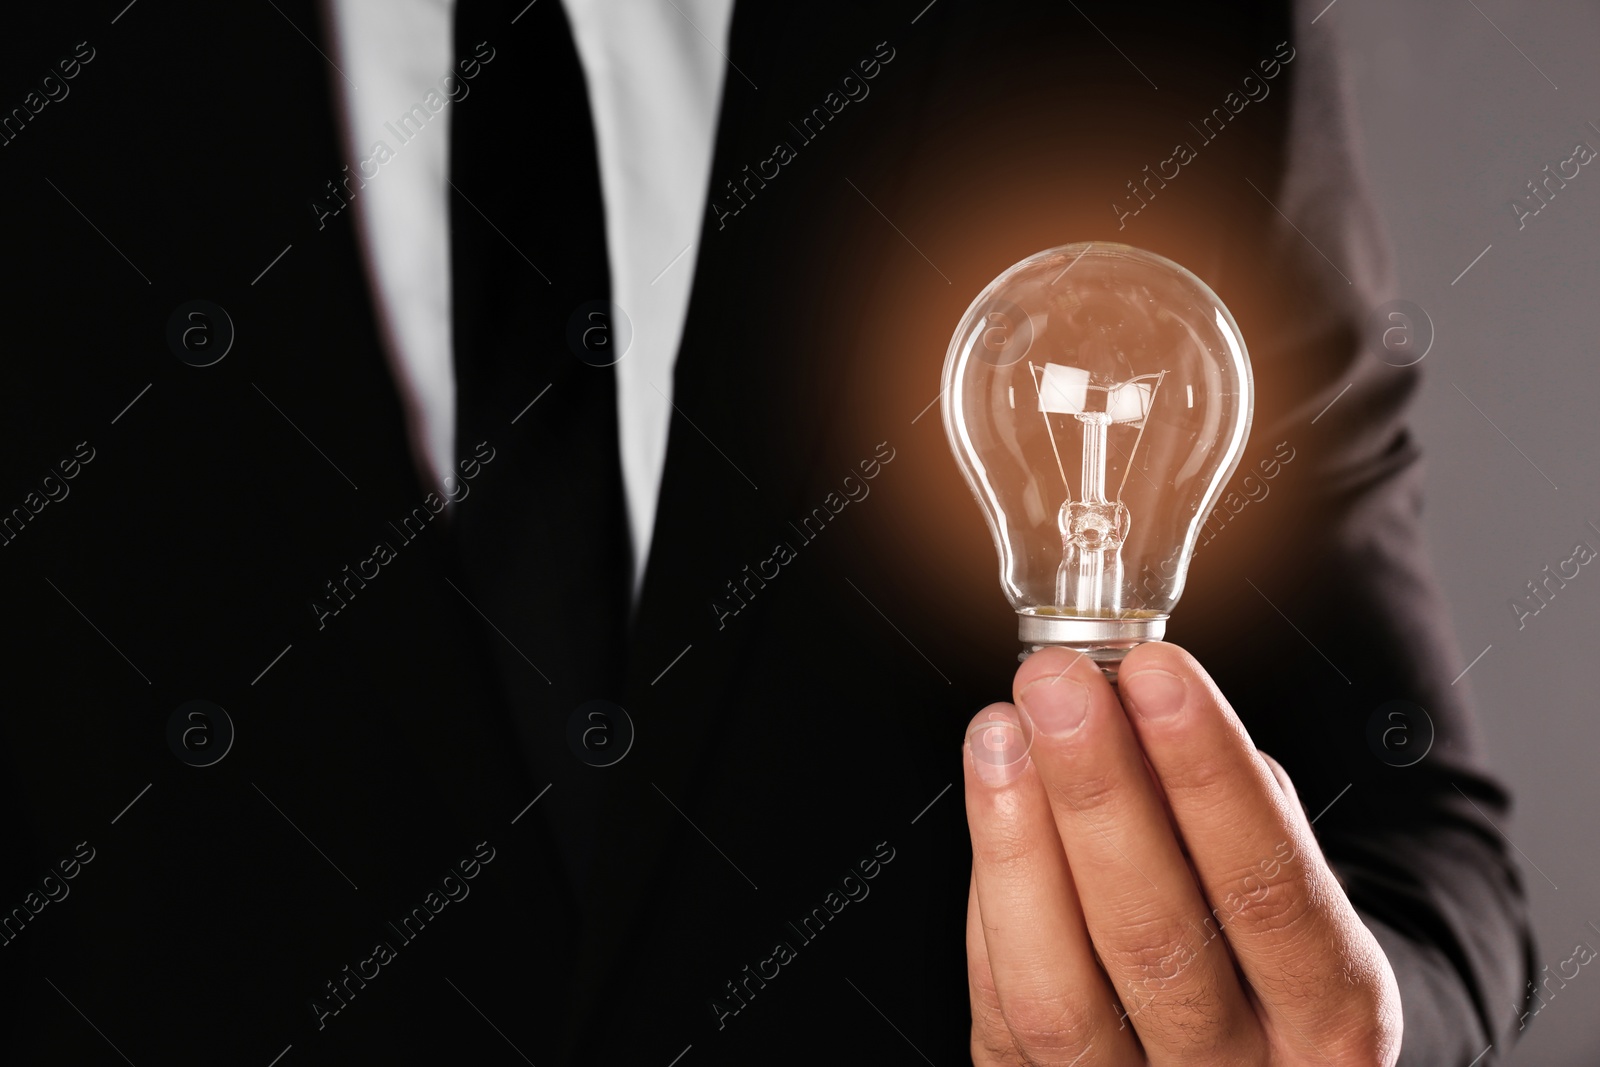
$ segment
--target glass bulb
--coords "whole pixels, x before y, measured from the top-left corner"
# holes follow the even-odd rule
[[[1181,594],[1201,525],[1239,462],[1253,411],[1252,375],[1245,345],[1232,315],[1210,288],[1179,264],[1131,246],[1097,242],[1062,246],[1035,254],[1001,273],[969,306],[950,342],[942,384],[942,414],[952,449],[988,521],[999,556],[1001,586],[1019,618],[1019,635],[1026,648],[1063,645],[1081,650],[1110,670],[1134,644],[1163,637],[1166,620]]]

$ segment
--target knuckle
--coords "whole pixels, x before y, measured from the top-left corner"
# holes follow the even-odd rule
[[[1183,794],[1201,801],[1216,796],[1227,789],[1237,778],[1239,765],[1233,760],[1220,758],[1216,756],[1196,754],[1163,768],[1161,776],[1163,787],[1170,792]]]
[[[1166,919],[1119,926],[1114,940],[1096,946],[1107,969],[1118,976],[1122,983],[1145,989],[1153,985],[1164,985],[1175,980],[1198,959],[1202,938],[1194,930]]]
[[[1336,997],[1343,1004],[1337,1013],[1341,1023],[1336,1037],[1328,1043],[1338,1057],[1338,1062],[1355,1067],[1392,1067],[1398,1054],[1402,1025],[1398,989],[1384,979],[1380,968],[1349,959],[1343,969],[1343,988]]]
[[[980,839],[975,837],[973,843],[975,857],[981,866],[1003,874],[1031,865],[1035,859],[1038,851],[1038,844],[1024,830],[1019,822],[1009,820],[989,827]]]
[[[1122,800],[1124,794],[1123,783],[1118,777],[1100,772],[1090,772],[1050,776],[1047,781],[1048,792],[1056,807],[1072,811],[1080,816],[1115,808]]]
[[[1097,1026],[1082,1004],[1074,1004],[1063,998],[1054,1001],[1032,1000],[1007,1007],[1005,1017],[1019,1058],[1016,1062],[1038,1066],[1073,1063],[1085,1056],[1093,1045]]]
[[[972,998],[972,1022],[970,1038],[971,1055],[975,1065],[1014,1065],[1022,1062],[1012,1041],[1003,1015],[999,1009],[991,984],[986,992],[974,988]]]
[[[1190,990],[1180,994],[1151,995],[1132,1020],[1146,1048],[1158,1047],[1169,1052],[1181,1050],[1179,1062],[1201,1064],[1227,1064],[1233,1067],[1267,1062],[1251,1054],[1254,1022],[1223,1010],[1218,997],[1209,991]]]
[[[1212,943],[1216,935],[1165,920],[1148,925],[1130,941],[1099,947],[1102,962],[1113,976],[1129,1017],[1143,1034],[1160,1037],[1164,1043],[1179,1045],[1193,1053],[1216,1052],[1236,1047],[1242,1037],[1238,1015],[1229,1009],[1224,990],[1218,980],[1217,960],[1206,955],[1216,951]]]
[[[1306,886],[1291,882],[1283,882],[1268,887],[1258,900],[1250,901],[1244,912],[1245,923],[1258,934],[1269,936],[1281,936],[1291,933],[1312,916],[1316,904]]]
[[[1235,879],[1223,896],[1218,910],[1228,923],[1234,924],[1253,936],[1278,940],[1292,933],[1315,913],[1319,898],[1309,883],[1293,873],[1281,872],[1277,879],[1268,879],[1252,874]]]

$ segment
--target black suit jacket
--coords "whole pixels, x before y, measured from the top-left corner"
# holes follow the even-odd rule
[[[1400,976],[1407,1064],[1496,1063],[1516,1031],[1530,952],[1519,880],[1499,831],[1508,799],[1484,770],[1457,651],[1419,533],[1419,457],[1403,421],[1416,373],[1380,362],[1364,324],[1389,291],[1387,260],[1361,181],[1331,40],[1298,8],[963,3],[738,5],[688,321],[673,377],[675,413],[648,572],[628,644],[615,650],[634,736],[620,763],[593,768],[569,741],[572,707],[512,707],[496,629],[460,593],[448,511],[413,535],[399,520],[424,504],[348,212],[327,218],[312,206],[343,173],[323,16],[306,0],[266,5],[138,4],[26,13],[4,42],[4,107],[18,106],[0,153],[6,224],[2,590],[9,613],[4,726],[4,1034],[26,1062],[485,1062],[962,1062],[968,1034],[962,934],[969,861],[958,783],[963,724],[985,702],[1006,697],[1018,650],[987,535],[931,411],[948,334],[974,292],[1023,255],[1072,240],[1122,240],[1169,256],[1200,274],[1235,312],[1251,350],[1260,399],[1246,458],[1197,555],[1169,635],[1199,656],[1315,814],[1322,843]],[[187,366],[168,340],[173,312],[194,299],[224,307],[236,336],[220,363]],[[224,707],[236,736],[220,762],[189,766],[174,713],[191,699]],[[588,880],[567,865],[551,828],[582,815],[599,826]],[[473,91],[534,49],[509,21]],[[548,740],[538,772],[519,756],[511,716],[528,716]],[[558,100],[530,102],[529,177],[561,161],[531,118]],[[516,491],[517,472],[488,463],[467,495]],[[328,582],[344,591],[342,610],[324,617]],[[503,435],[524,402],[507,396]]]

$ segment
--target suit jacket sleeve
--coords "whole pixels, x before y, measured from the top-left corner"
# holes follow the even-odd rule
[[[1261,185],[1264,227],[1231,250],[1219,291],[1267,283],[1273,307],[1250,339],[1265,388],[1251,453],[1270,457],[1241,466],[1214,537],[1198,554],[1192,591],[1199,617],[1179,609],[1172,634],[1215,668],[1220,687],[1234,699],[1260,748],[1279,757],[1294,779],[1326,852],[1357,909],[1382,944],[1400,983],[1404,1016],[1403,1064],[1445,1064],[1496,1061],[1520,1029],[1525,987],[1534,966],[1521,882],[1504,833],[1510,798],[1487,770],[1471,707],[1469,678],[1430,565],[1422,524],[1422,464],[1406,413],[1421,368],[1386,363],[1377,313],[1394,293],[1386,248],[1362,179],[1350,102],[1328,33],[1298,32],[1281,173],[1272,187]],[[1230,625],[1209,625],[1225,604]]]

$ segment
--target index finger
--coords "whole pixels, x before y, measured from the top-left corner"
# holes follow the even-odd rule
[[[1275,1045],[1308,1056],[1354,1056],[1357,1062],[1382,1062],[1398,1043],[1400,1002],[1394,975],[1375,939],[1354,910],[1321,853],[1298,801],[1280,787],[1269,764],[1257,750],[1236,714],[1198,663],[1178,646],[1153,641],[1130,652],[1120,669],[1118,687],[1142,746],[1159,779],[1214,915],[1247,981],[1257,996]]]

